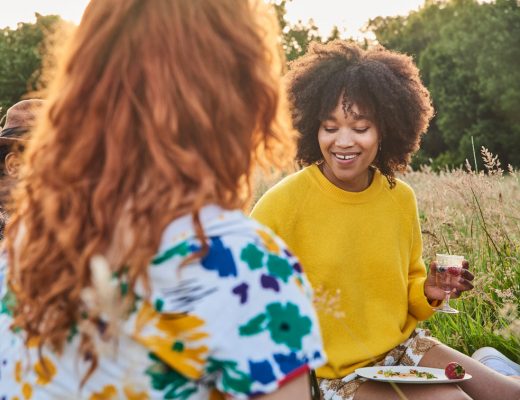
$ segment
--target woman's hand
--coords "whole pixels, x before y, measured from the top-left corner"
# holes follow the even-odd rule
[[[424,287],[424,292],[429,301],[439,300],[443,301],[445,297],[445,293],[442,288],[438,287],[436,283],[437,264],[434,260],[430,264],[430,268]],[[474,275],[469,270],[469,264],[467,260],[464,260],[462,266],[462,272],[456,285],[452,290],[451,298],[458,298],[462,292],[472,290],[473,286],[471,282],[474,278]]]

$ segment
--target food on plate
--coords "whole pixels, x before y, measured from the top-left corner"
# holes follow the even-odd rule
[[[387,377],[418,378],[433,379],[438,379],[435,375],[431,373],[411,368],[408,372],[400,372],[394,371],[390,369],[382,370],[378,370],[377,374]]]
[[[455,362],[450,362],[445,368],[445,374],[448,379],[460,379],[464,378],[465,374],[465,369],[459,363]]]

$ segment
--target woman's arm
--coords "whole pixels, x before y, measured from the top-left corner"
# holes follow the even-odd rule
[[[290,399],[307,400],[311,400],[310,387],[308,373],[304,373],[281,386],[279,390],[270,394],[257,397],[253,398],[256,400],[285,400]]]
[[[427,271],[422,256],[423,247],[418,208],[416,199],[413,191],[411,191],[407,211],[411,218],[412,241],[408,273],[408,305],[409,313],[414,316],[417,320],[427,320],[434,312],[430,301],[436,300],[428,298],[425,292],[425,283],[427,279]]]

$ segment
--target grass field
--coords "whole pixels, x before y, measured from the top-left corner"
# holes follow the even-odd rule
[[[435,173],[425,168],[421,171],[406,174],[403,179],[412,185],[417,195],[424,241],[424,257],[427,262],[440,252],[464,255],[469,260],[471,269],[475,276],[475,289],[452,302],[453,306],[462,311],[459,315],[437,314],[423,324],[441,341],[467,354],[483,346],[493,346],[518,362],[520,358],[520,325],[519,312],[520,282],[520,173],[511,169],[505,175],[497,159],[483,149],[486,172],[458,170]]]
[[[514,360],[520,363],[520,320],[519,311],[520,285],[520,173],[510,168],[504,174],[497,159],[483,148],[482,154],[486,167],[486,171],[474,171],[470,167],[437,173],[424,166],[420,171],[409,172],[400,177],[414,188],[417,197],[423,234],[425,264],[435,257],[436,252],[464,255],[470,263],[470,268],[475,276],[473,291],[463,294],[460,299],[451,301],[451,305],[462,312],[457,315],[437,313],[422,325],[432,331],[433,335],[446,344],[469,355],[481,346],[493,346]],[[256,199],[278,179],[272,178],[268,180],[260,180],[255,195]]]

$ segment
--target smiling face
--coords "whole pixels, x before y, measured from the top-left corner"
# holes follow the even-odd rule
[[[356,104],[343,104],[343,96],[340,96],[338,104],[334,110],[321,122],[318,133],[319,146],[324,159],[321,169],[326,178],[335,185],[344,190],[354,192],[362,191],[370,185],[371,177],[370,167],[377,155],[379,144],[379,133],[376,126],[367,116],[362,114]]]

